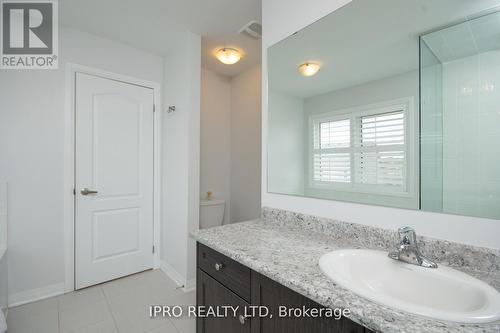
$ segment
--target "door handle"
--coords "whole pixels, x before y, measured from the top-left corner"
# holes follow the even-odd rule
[[[95,190],[91,190],[87,188],[83,188],[81,191],[82,196],[83,195],[96,194],[99,192]]]

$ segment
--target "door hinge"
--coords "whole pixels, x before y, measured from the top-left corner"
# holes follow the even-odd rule
[[[73,191],[73,195],[76,195],[76,189],[74,187]]]
[[[155,247],[153,244],[152,249],[152,253],[155,253]]]
[[[156,112],[156,106],[157,105],[153,104],[153,112]]]

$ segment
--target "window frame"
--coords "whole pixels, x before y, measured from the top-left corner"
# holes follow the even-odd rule
[[[308,149],[307,158],[308,160],[307,183],[310,190],[327,190],[339,192],[356,192],[366,194],[374,194],[401,197],[413,197],[415,189],[415,178],[416,174],[415,165],[415,127],[416,121],[414,118],[414,97],[403,98],[338,110],[320,114],[316,114],[309,116],[308,132]],[[400,191],[394,191],[395,187],[391,185],[363,184],[355,183],[356,178],[354,157],[356,153],[363,150],[357,146],[356,137],[356,127],[362,117],[393,112],[403,111],[404,117],[405,141],[404,148],[406,165],[403,171],[406,177],[405,183]],[[350,148],[331,148],[334,150],[338,149],[349,153],[351,158],[351,167],[350,182],[331,182],[314,180],[314,154],[319,150],[314,148],[315,132],[315,127],[325,122],[337,121],[350,119]]]

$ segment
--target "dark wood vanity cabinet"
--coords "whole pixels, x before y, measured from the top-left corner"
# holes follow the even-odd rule
[[[225,306],[239,307],[236,315],[231,311],[227,317],[205,317],[199,316],[197,320],[197,333],[355,333],[371,333],[371,331],[345,318],[338,320],[331,318],[279,317],[278,306],[285,306],[289,309],[294,308],[323,308],[322,306],[282,285],[217,252],[210,248],[198,243],[197,254],[197,305],[206,307]],[[252,316],[252,311],[258,311],[257,306],[263,306],[270,311],[271,316]]]
[[[242,309],[250,305],[250,304],[235,294],[202,270],[198,268],[197,273],[197,304],[207,306],[237,306]],[[251,333],[251,329],[250,322],[247,320],[242,324],[239,319],[239,315],[244,316],[244,313],[239,312],[236,316],[232,316],[224,317],[208,317],[204,318],[198,317],[197,324],[197,333]]]
[[[272,318],[268,317],[258,318],[252,321],[252,333],[366,333],[370,331],[346,318],[338,320],[326,317],[320,318],[285,317],[281,318],[277,315],[279,306],[286,306],[288,309],[293,308],[300,308],[304,307],[310,309],[316,308],[320,309],[324,307],[315,302],[272,280],[260,274],[253,272],[251,285],[252,289],[252,303],[262,305],[268,307],[274,314]]]

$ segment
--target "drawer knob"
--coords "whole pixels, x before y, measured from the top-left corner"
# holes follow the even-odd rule
[[[215,263],[215,270],[217,271],[221,271],[224,267],[225,266],[221,263]]]
[[[247,321],[247,317],[243,315],[239,315],[239,321],[241,325],[245,325],[245,324]]]

